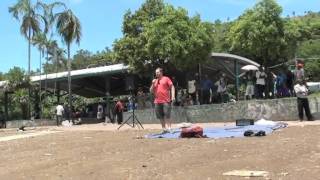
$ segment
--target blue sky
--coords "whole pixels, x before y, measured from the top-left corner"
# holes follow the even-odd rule
[[[72,54],[81,49],[86,49],[92,52],[100,51],[107,47],[111,48],[114,40],[123,37],[121,32],[123,16],[127,9],[133,11],[137,10],[145,0],[60,0],[66,3],[69,8],[78,16],[82,24],[83,34],[80,46],[72,44]],[[19,28],[20,23],[13,18],[8,12],[8,7],[16,3],[16,0],[0,0],[0,35],[1,39],[0,48],[0,72],[7,72],[11,67],[18,66],[27,69],[27,42],[25,38],[21,36]],[[164,2],[187,9],[191,16],[198,13],[203,20],[212,22],[217,19],[225,21],[229,18],[234,19],[241,15],[245,10],[253,6],[258,0],[166,0]],[[283,17],[295,11],[297,15],[302,15],[306,11],[320,11],[320,4],[319,0],[278,0],[278,2],[283,8]],[[32,49],[31,69],[36,70],[39,66],[39,53],[34,47]],[[45,0],[45,2],[54,2],[49,0]],[[63,44],[60,45],[65,48]]]

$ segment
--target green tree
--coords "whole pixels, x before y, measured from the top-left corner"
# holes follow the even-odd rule
[[[77,52],[73,57],[72,65],[72,69],[79,69],[86,68],[86,66],[91,65],[95,65],[94,62],[91,62],[92,53],[90,51],[81,49],[82,50],[77,51]]]
[[[38,47],[39,53],[40,54],[39,59],[39,66],[40,64],[39,71],[39,75],[41,75],[42,69],[42,59],[44,55],[46,48],[48,42],[45,34],[43,33],[37,33],[33,38],[32,43]],[[40,116],[39,116],[41,120],[42,100],[42,95],[41,91],[42,85],[41,80],[40,78],[39,88],[37,92],[39,93],[39,96],[33,93],[35,98],[35,100],[39,100],[39,102],[35,101],[34,102],[39,106],[35,106],[35,108],[33,108],[41,111],[38,112]],[[34,90],[33,92],[35,92]],[[38,97],[40,98],[37,98]]]
[[[209,23],[201,22],[199,15],[190,18],[186,10],[182,8],[175,9],[173,6],[165,4],[160,0],[147,0],[138,11],[133,14],[129,12],[124,16],[123,29],[124,37],[114,43],[115,58],[128,64],[136,70],[139,71],[147,69],[151,67],[167,64],[172,64],[179,69],[185,69],[205,61],[209,55],[213,47],[213,39],[212,35],[213,31],[213,26]]]
[[[219,20],[216,20],[213,25],[213,37],[214,41],[213,46],[214,44],[213,51],[216,52],[226,52],[226,53],[230,51],[230,44],[226,40],[228,37],[228,33],[232,24],[231,22],[227,22],[223,23]]]
[[[28,117],[28,109],[29,105],[30,97],[27,90],[28,89],[30,88],[30,82],[28,74],[27,76],[24,70],[18,67],[13,67],[15,68],[10,69],[6,75],[6,78],[8,82],[6,86],[5,87],[5,91],[8,92],[13,92],[13,101],[12,103],[14,104],[13,108],[16,106],[20,107],[20,109],[22,113],[22,118],[25,119]]]
[[[72,64],[72,69],[83,69],[91,67],[95,67],[109,65],[114,64],[114,54],[109,48],[105,48],[103,51],[99,52],[93,53],[87,50],[82,49],[78,51],[77,52],[73,57]]]
[[[41,21],[45,21],[44,20],[43,16],[42,16],[36,12],[36,5],[33,5],[30,0],[19,0],[16,4],[11,7],[9,7],[9,12],[12,13],[13,17],[17,19],[18,21],[22,20],[20,29],[21,33],[28,41],[28,75],[30,75],[31,67],[31,41],[33,36],[39,32],[40,32],[40,25]]]
[[[253,8],[248,10],[235,21],[230,30],[228,38],[231,44],[231,51],[236,53],[256,60],[263,65],[268,66],[276,63],[282,56],[285,48],[284,29],[284,23],[282,17],[281,19],[282,8],[277,4],[275,0],[262,0],[256,4]]]
[[[29,77],[28,77],[23,69],[19,67],[14,67],[7,72],[9,73],[6,73],[6,79],[8,82],[6,86],[5,85],[5,90],[8,91],[14,91],[17,89],[22,88],[26,88],[30,86],[30,81]]]
[[[319,52],[320,46],[320,39],[316,39],[314,40],[310,40],[302,42],[298,50],[298,57],[301,58],[305,59],[305,70],[306,74],[312,78],[312,81],[320,81],[320,73],[319,75],[320,69],[320,50]]]
[[[5,78],[3,73],[1,71],[0,73],[0,81],[3,81]]]
[[[71,43],[74,41],[79,44],[80,43],[81,35],[81,25],[79,20],[73,13],[70,9],[58,14],[57,23],[57,29],[59,34],[67,45],[68,63],[68,83],[69,103],[69,109],[71,110],[72,104],[71,87],[71,68],[70,49]],[[71,119],[71,111],[70,111],[69,115],[69,119]]]
[[[164,14],[149,24],[144,32],[147,39],[146,47],[148,55],[153,63],[154,64],[163,64],[167,61],[179,69],[185,69],[196,66],[198,64],[206,61],[213,47],[213,39],[212,35],[213,31],[213,26],[209,23],[202,23],[199,16],[189,18],[187,11],[181,8],[176,9],[172,6],[166,6],[164,10]]]
[[[37,47],[39,51],[40,57],[39,55],[40,69],[40,73],[41,75],[42,64],[42,60],[43,56],[44,56],[48,41],[45,34],[43,33],[38,33],[33,37],[32,42],[32,44],[37,46]]]
[[[53,34],[53,26],[55,22],[57,17],[57,13],[54,13],[55,9],[58,8],[63,7],[63,9],[66,9],[66,5],[63,3],[58,1],[51,3],[47,4],[40,1],[38,1],[37,4],[37,8],[41,10],[46,24],[44,33],[46,34],[48,33],[52,38]],[[49,39],[51,39],[50,37]]]
[[[100,66],[109,65],[115,64],[116,63],[115,60],[114,55],[115,53],[107,47],[105,49],[99,52],[99,51],[92,55],[91,58],[91,62]]]
[[[115,41],[113,46],[115,54],[115,58],[116,62],[121,62],[129,64],[137,69],[143,69],[144,65],[144,62],[149,60],[150,58],[147,53],[146,44],[147,40],[143,32],[148,24],[156,19],[162,15],[163,15],[164,4],[162,0],[148,0],[133,14],[129,9],[124,16],[122,31],[123,33],[123,38]]]

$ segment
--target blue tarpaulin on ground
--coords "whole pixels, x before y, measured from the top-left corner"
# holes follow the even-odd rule
[[[278,123],[274,125],[259,125],[239,126],[233,126],[215,127],[211,127],[203,128],[204,132],[202,133],[205,135],[209,138],[224,138],[241,137],[245,137],[244,134],[247,130],[251,130],[254,132],[265,131],[266,135],[272,133],[274,130],[287,127],[287,124],[283,123]],[[180,138],[181,129],[175,129],[170,132],[166,133],[151,134],[144,136],[147,138]]]

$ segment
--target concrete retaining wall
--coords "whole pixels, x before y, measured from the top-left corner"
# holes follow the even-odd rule
[[[264,118],[265,119],[279,121],[285,121],[296,120],[298,119],[297,104],[296,98],[280,98],[282,99],[261,100],[241,101],[234,103],[215,104],[207,105],[200,105],[184,107],[173,107],[171,116],[174,123],[187,122],[199,123],[206,122],[221,122],[234,121],[241,118],[258,119]],[[15,128],[23,126],[31,127],[34,126],[40,126],[57,125],[55,120],[16,120],[12,121],[6,121],[6,128]],[[155,116],[154,109],[148,109],[144,110],[136,110],[135,114],[139,121],[144,124],[159,123]],[[310,108],[315,118],[320,119],[320,98],[313,97],[309,99]],[[124,112],[124,121],[133,113],[129,112]],[[131,119],[128,123],[132,123]]]
[[[43,120],[35,119],[37,120],[15,120],[7,121],[6,124],[6,128],[17,128],[23,126],[29,127],[40,126],[51,126],[56,125],[56,120],[45,120],[41,119]]]
[[[192,122],[196,123],[205,122],[217,122],[234,121],[241,118],[260,119],[262,118],[271,120],[282,121],[298,120],[297,103],[296,98],[282,98],[280,99],[260,100],[242,101],[234,103],[215,104],[207,105],[200,105],[184,107],[173,107],[171,114],[173,122],[177,123],[182,122]],[[145,123],[158,123],[160,122],[156,119],[154,109],[147,109],[145,110],[136,110],[135,113],[140,122]],[[317,112],[320,112],[320,98],[312,97],[314,98],[309,98],[309,102],[311,111],[317,118]],[[124,121],[132,114],[127,111],[124,115]]]

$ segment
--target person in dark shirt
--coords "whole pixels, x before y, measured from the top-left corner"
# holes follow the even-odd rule
[[[294,96],[295,95],[294,88],[294,83],[293,85],[294,79],[294,74],[288,69],[287,68],[286,77],[287,75],[286,84],[288,89],[291,96]]]
[[[200,103],[203,104],[210,104],[211,102],[211,98],[213,87],[213,83],[208,77],[208,75],[205,75],[203,80],[201,82],[201,88],[202,94]]]

